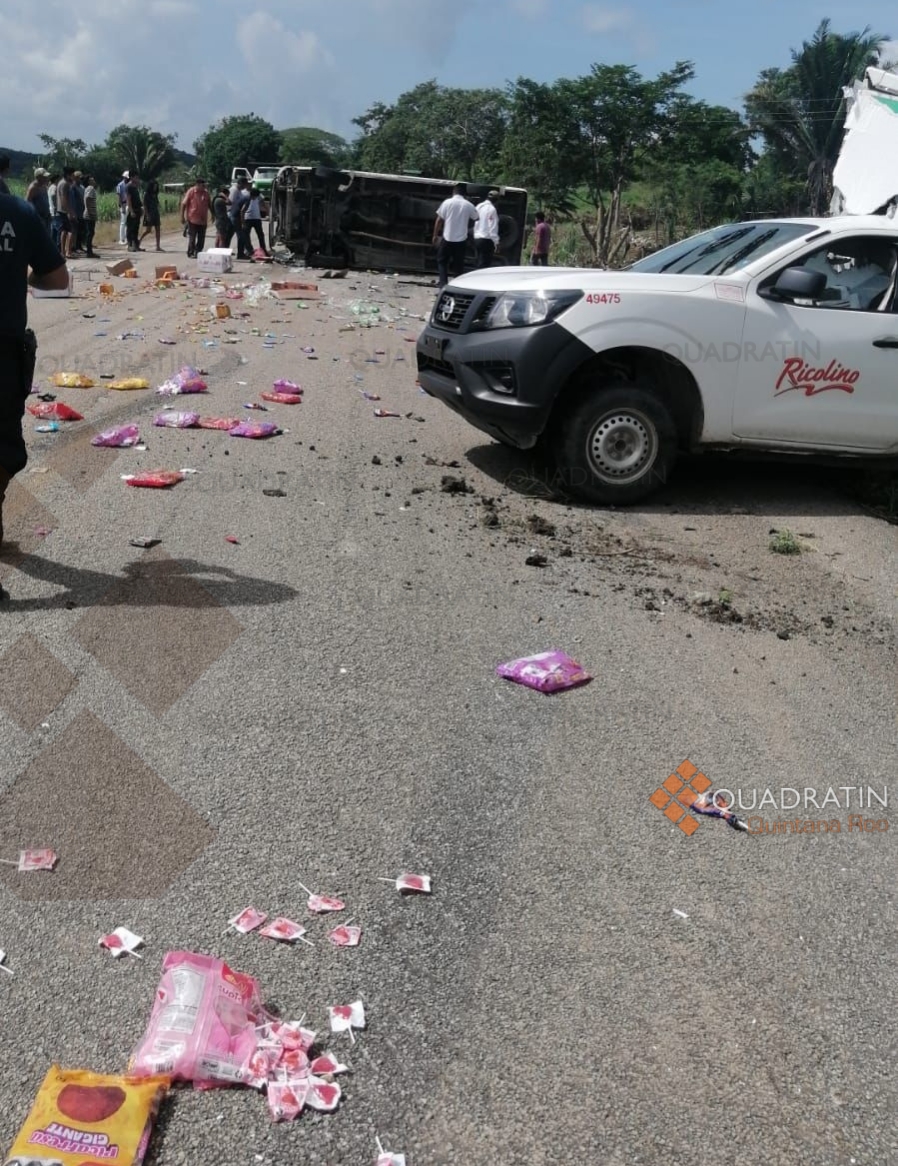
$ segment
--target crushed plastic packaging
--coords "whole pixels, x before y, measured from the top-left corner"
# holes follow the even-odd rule
[[[583,685],[592,680],[592,676],[583,669],[580,665],[564,652],[554,650],[518,659],[498,666],[496,672],[501,677],[544,693],[553,693]]]
[[[139,440],[139,427],[135,424],[105,430],[91,439],[91,444],[98,447],[125,448],[136,445]]]

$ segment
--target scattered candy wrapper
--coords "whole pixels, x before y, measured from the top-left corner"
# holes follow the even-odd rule
[[[360,391],[364,399],[370,401],[379,401],[382,399],[378,394],[366,391]]]
[[[284,942],[294,942],[304,936],[306,932],[305,928],[291,920],[283,917],[278,917],[263,927],[259,934],[265,937]]]
[[[399,418],[401,413],[385,409],[379,408],[374,410],[374,416],[378,418]]]
[[[404,893],[410,893],[431,894],[431,877],[427,875],[408,873],[404,873],[395,880],[395,886],[397,891]]]
[[[261,392],[262,399],[269,402],[288,405],[295,405],[303,402],[302,395],[298,393],[278,392]]]
[[[268,438],[277,434],[280,432],[279,425],[272,423],[259,423],[255,424],[247,422],[242,422],[229,431],[229,436],[256,439]]]
[[[154,470],[132,475],[123,475],[123,479],[129,486],[145,488],[167,488],[184,481],[184,475],[178,471]]]
[[[198,370],[190,366],[184,366],[173,377],[164,382],[155,390],[158,395],[169,396],[199,393],[205,393],[208,388],[207,383],[202,378]]]
[[[717,817],[723,820],[732,828],[738,831],[748,832],[748,827],[746,822],[736,816],[729,808],[729,804],[722,795],[708,791],[698,796],[690,805],[689,809],[701,815]]]
[[[568,689],[588,683],[593,678],[580,665],[564,652],[553,650],[509,662],[498,666],[496,672],[501,677],[544,693],[552,693]]]
[[[345,903],[341,900],[337,898],[313,893],[309,893],[307,905],[309,910],[316,914],[324,914],[332,912],[338,912],[345,909]]]
[[[308,1080],[310,1087],[305,1103],[311,1108],[324,1113],[333,1112],[338,1106],[342,1096],[342,1089],[337,1083],[333,1083],[311,1076]]]
[[[139,431],[138,426],[134,424],[106,430],[92,438],[91,444],[98,447],[125,448],[136,445],[139,440]]]
[[[6,952],[0,949],[0,970],[11,976],[14,974],[11,968],[6,963]]]
[[[257,403],[247,403],[243,405],[243,408],[248,410],[263,411],[268,411],[266,407]]]
[[[129,545],[143,549],[151,548],[159,544],[161,540],[157,538],[147,537],[139,537],[129,540]]]
[[[100,947],[107,949],[116,959],[124,955],[132,955],[138,958],[142,958],[137,950],[144,944],[143,938],[126,928],[119,927],[109,934],[101,937],[98,942]]]
[[[364,1029],[366,1023],[363,1002],[359,1000],[349,1005],[330,1006],[328,1010],[331,1030],[334,1033],[349,1032],[354,1042],[353,1029]]]
[[[240,418],[218,417],[200,417],[197,422],[197,427],[203,429],[229,431],[241,424]]]
[[[169,411],[164,411],[156,416],[153,423],[156,427],[187,428],[196,427],[199,420],[199,415],[191,412]]]
[[[277,1122],[295,1120],[300,1114],[305,1105],[311,1089],[311,1082],[306,1079],[288,1083],[284,1082],[270,1081],[267,1086],[267,1101],[273,1120]]]
[[[231,544],[235,545],[239,545],[239,539],[235,536],[230,535],[225,537],[225,541]]]
[[[274,382],[271,390],[275,393],[300,394],[303,392],[302,386],[287,379],[280,379]]]
[[[116,380],[111,382],[108,387],[114,390],[141,390],[150,388],[149,382],[143,378],[132,377]]]
[[[354,947],[359,945],[362,931],[361,927],[355,926],[341,925],[328,932],[328,939],[334,946],[341,947]]]
[[[38,405],[30,404],[26,406],[29,413],[39,419],[73,421],[82,421],[84,416],[62,402],[44,403]]]
[[[248,907],[241,912],[229,921],[229,927],[234,929],[242,934],[246,934],[258,928],[268,919],[266,914],[258,911],[253,907]]]
[[[16,865],[19,872],[53,871],[59,856],[51,849],[25,849],[20,852]]]
[[[331,1076],[343,1073],[349,1072],[348,1066],[344,1065],[333,1055],[329,1053],[324,1053],[315,1058],[311,1061],[310,1068],[311,1073],[316,1076]]]
[[[35,432],[42,433],[52,433],[61,431],[58,422],[53,421],[45,424],[39,425],[35,427]]]
[[[70,372],[58,372],[50,377],[51,382],[58,387],[69,388],[90,388],[94,387],[94,381],[90,378],[82,374]]]
[[[376,1162],[376,1166],[406,1166],[406,1155],[384,1150],[378,1139],[378,1147],[379,1155]]]

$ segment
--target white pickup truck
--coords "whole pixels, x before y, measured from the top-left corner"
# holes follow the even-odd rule
[[[553,451],[561,480],[570,492],[604,504],[626,504],[643,498],[666,481],[679,452],[714,448],[898,460],[898,221],[886,215],[742,222],[721,226],[657,252],[622,271],[533,267],[494,268],[465,275],[443,288],[417,344],[418,377],[424,389],[496,439],[524,449],[544,442]]]

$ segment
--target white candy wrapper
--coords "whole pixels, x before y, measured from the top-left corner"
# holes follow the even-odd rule
[[[345,909],[345,903],[341,900],[337,898],[329,896],[314,894],[310,894],[308,901],[308,909],[312,912],[318,914],[322,914],[341,911]]]
[[[19,872],[26,872],[52,870],[57,862],[57,853],[51,849],[27,849],[20,852],[17,868]]]
[[[357,926],[352,926],[342,925],[335,928],[328,933],[328,939],[334,946],[341,947],[355,947],[359,945],[361,937],[361,928]]]
[[[363,1002],[359,1000],[350,1005],[342,1005],[332,1006],[328,1009],[331,1031],[336,1033],[349,1031],[352,1036],[352,1028],[363,1029],[366,1023]]]
[[[401,892],[411,892],[425,894],[431,894],[431,877],[427,875],[406,873],[396,879],[396,889]]]
[[[317,1057],[311,1062],[310,1069],[311,1073],[316,1076],[321,1076],[336,1075],[342,1073],[349,1072],[349,1068],[340,1062],[336,1057],[329,1053],[324,1053]]]
[[[242,934],[247,934],[261,926],[267,920],[267,914],[258,911],[253,907],[248,907],[241,912],[229,921],[229,926]]]
[[[101,937],[98,942],[99,946],[109,951],[115,959],[125,955],[132,955],[141,958],[136,950],[145,944],[143,938],[126,928],[119,927],[109,934]]]
[[[304,936],[306,932],[305,928],[291,920],[283,917],[278,917],[263,927],[259,933],[263,937],[284,942],[294,942]]]
[[[308,1080],[310,1087],[306,1102],[309,1107],[321,1112],[327,1113],[332,1112],[338,1107],[342,1094],[342,1090],[338,1084],[328,1082],[312,1076]]]
[[[293,1120],[299,1116],[307,1102],[312,1087],[308,1080],[292,1082],[269,1082],[267,1086],[267,1101],[273,1118],[276,1122]]]

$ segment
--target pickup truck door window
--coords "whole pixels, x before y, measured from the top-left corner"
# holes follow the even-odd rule
[[[841,446],[858,449],[883,450],[898,444],[898,236],[878,234],[827,240],[764,278],[749,292],[738,385],[733,414],[733,432],[749,441]],[[773,285],[786,266],[821,272],[827,280],[817,300],[775,301],[757,294]]]

